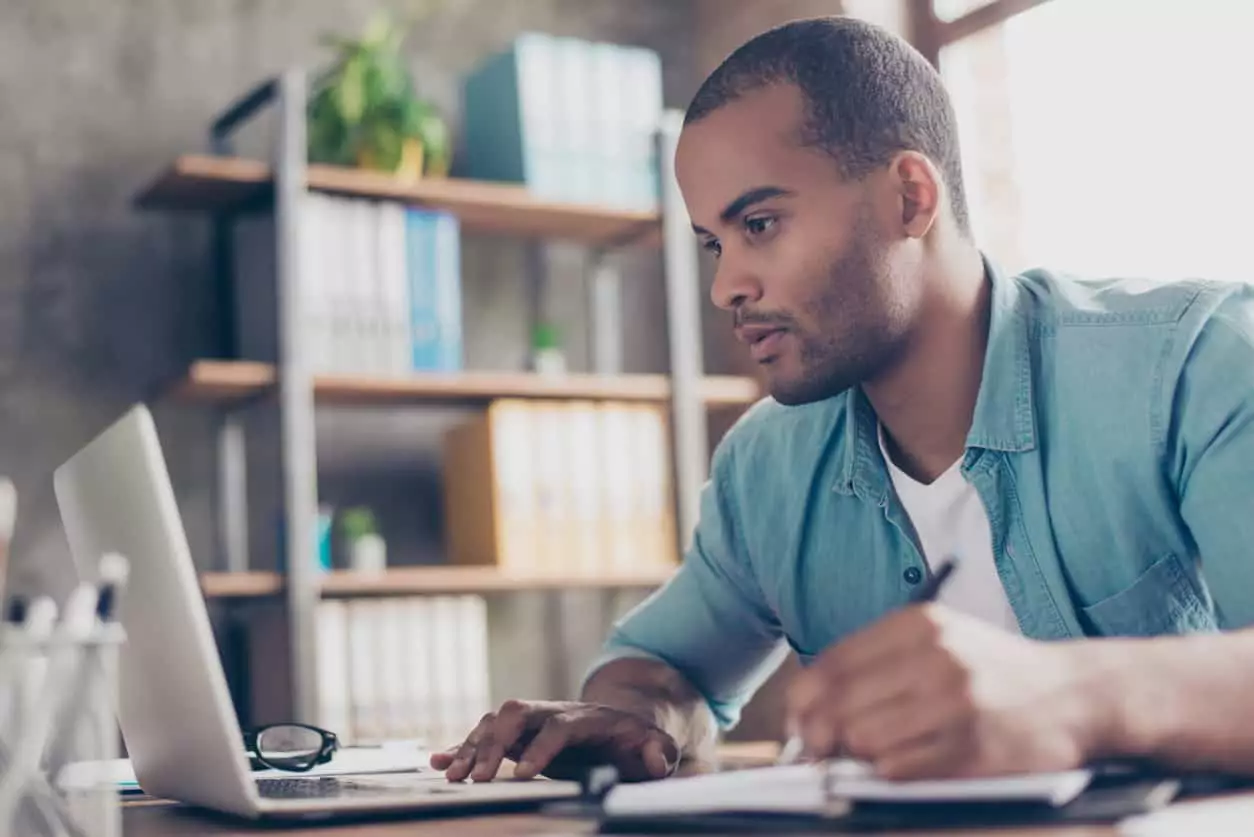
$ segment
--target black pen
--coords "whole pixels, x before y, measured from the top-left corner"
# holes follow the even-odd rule
[[[948,558],[941,562],[940,566],[925,580],[923,584],[912,593],[909,600],[910,604],[917,604],[931,602],[937,597],[943,584],[956,568],[956,559]]]
[[[938,595],[944,583],[956,568],[956,559],[946,558],[924,583],[913,592],[909,599],[909,605],[921,604],[934,601]],[[793,733],[782,748],[775,764],[784,765],[796,763],[803,753],[804,745],[799,734]]]

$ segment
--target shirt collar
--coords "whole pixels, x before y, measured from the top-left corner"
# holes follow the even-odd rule
[[[1020,290],[1012,277],[1006,277],[986,256],[982,256],[986,279],[991,285],[989,330],[981,381],[971,427],[966,440],[966,447],[1013,452],[1023,452],[1036,448],[1036,433],[1027,324],[1018,307]],[[888,478],[877,440],[878,423],[873,409],[860,388],[855,387],[846,392],[846,419],[843,469],[836,491],[855,494],[882,504],[888,501]]]
[[[1020,287],[1013,277],[1004,276],[987,257],[983,257],[986,277],[992,287],[989,331],[982,376],[972,423],[966,442],[967,447],[1022,453],[1036,447],[1036,430],[1028,323],[1019,308]]]

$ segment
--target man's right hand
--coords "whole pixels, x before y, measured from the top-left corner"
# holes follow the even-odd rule
[[[664,778],[674,771],[679,761],[678,745],[670,735],[637,715],[603,705],[573,702],[528,702],[509,700],[495,713],[487,713],[463,743],[431,756],[431,766],[445,771],[449,781],[489,781],[495,778],[504,757],[516,761],[515,776],[529,779],[541,773],[554,779],[576,779],[590,767],[606,764],[615,766],[624,782]]]

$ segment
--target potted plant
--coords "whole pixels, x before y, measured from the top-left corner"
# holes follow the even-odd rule
[[[324,41],[338,52],[337,59],[326,73],[315,82],[308,108],[308,149],[310,162],[378,169],[411,179],[423,176],[445,176],[449,171],[451,144],[447,125],[431,103],[417,97],[400,48],[406,32],[383,13],[372,18],[360,39],[329,36]]]
[[[374,513],[369,508],[355,507],[344,511],[340,523],[349,564],[352,570],[359,572],[378,573],[385,571],[387,564],[387,555],[386,544],[380,533]]]

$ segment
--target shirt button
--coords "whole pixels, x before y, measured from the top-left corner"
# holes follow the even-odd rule
[[[922,579],[923,575],[920,569],[913,566],[906,569],[903,574],[903,577],[906,582],[911,585],[917,585]]]

